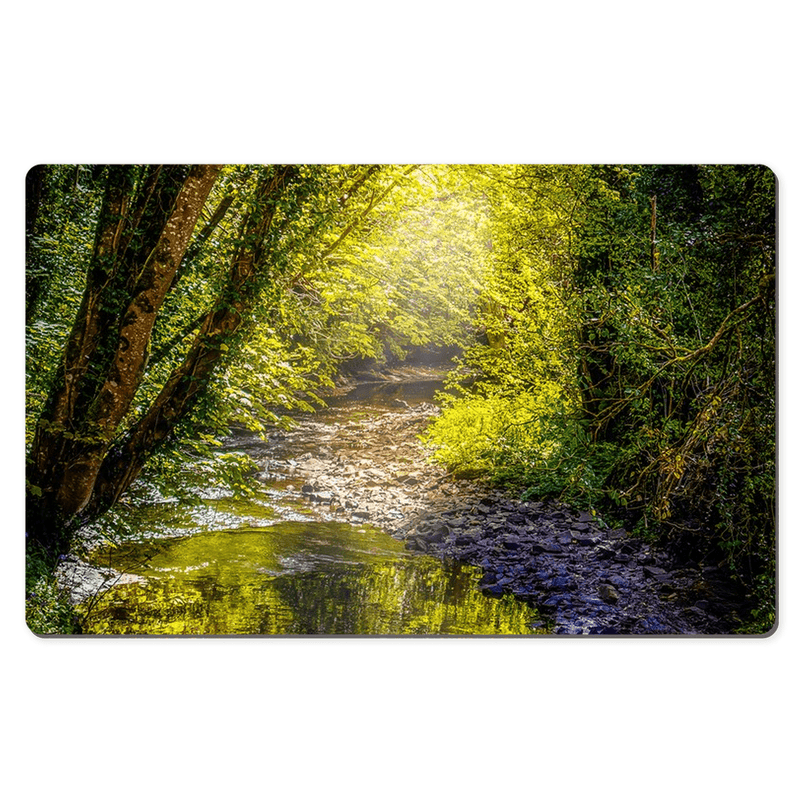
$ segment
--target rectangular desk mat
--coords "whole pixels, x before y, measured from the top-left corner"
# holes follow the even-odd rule
[[[26,177],[26,622],[33,634],[63,636],[335,636],[518,637],[765,636],[776,626],[775,393],[776,178],[759,165],[116,165],[36,165]]]

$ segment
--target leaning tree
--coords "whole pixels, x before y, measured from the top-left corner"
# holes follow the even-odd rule
[[[105,187],[95,225],[93,246],[85,276],[85,289],[72,329],[50,380],[50,389],[37,423],[27,465],[27,531],[29,539],[57,552],[67,549],[72,531],[106,511],[132,483],[154,450],[165,441],[201,398],[228,347],[227,342],[239,331],[258,295],[258,287],[269,265],[272,229],[285,225],[288,215],[282,205],[290,194],[296,198],[301,179],[294,167],[278,166],[258,169],[256,184],[239,216],[238,228],[217,293],[192,329],[193,340],[154,398],[142,409],[140,390],[147,375],[153,329],[168,295],[175,290],[188,262],[187,251],[203,237],[231,203],[224,197],[204,227],[198,224],[220,173],[220,166],[113,166],[104,171]]]

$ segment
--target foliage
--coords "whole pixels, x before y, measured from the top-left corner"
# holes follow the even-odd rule
[[[472,307],[477,296],[485,253],[483,192],[472,184],[470,172],[431,166],[408,168],[384,168],[381,180],[370,189],[371,213],[359,230],[352,230],[347,240],[334,239],[305,271],[303,283],[296,283],[285,302],[285,312],[304,324],[296,329],[294,340],[310,348],[332,371],[351,359],[402,360],[411,348],[432,344],[441,347],[462,346],[472,338]]]
[[[459,474],[482,475],[532,496],[556,495],[595,508],[640,533],[663,537],[697,557],[723,560],[754,586],[759,608],[755,625],[767,625],[774,610],[775,348],[775,186],[769,169],[755,166],[515,166],[461,167],[398,165],[226,166],[215,168],[46,166],[29,174],[27,217],[27,441],[29,452],[29,511],[35,524],[82,526],[118,501],[141,470],[162,493],[180,493],[185,470],[201,470],[246,495],[253,466],[245,457],[219,452],[219,440],[235,424],[264,434],[269,424],[289,425],[291,412],[313,410],[344,365],[357,360],[393,361],[422,346],[466,348],[443,401],[444,411],[426,435],[438,458]],[[183,238],[175,263],[163,257],[167,219],[178,219]],[[194,181],[206,194],[196,214],[178,213]],[[125,358],[134,364],[119,387]],[[82,476],[89,464],[96,473],[93,483]]]
[[[526,487],[526,495],[555,494],[589,506],[601,505],[611,517],[645,534],[663,536],[696,558],[722,559],[755,589],[765,630],[774,611],[775,347],[775,192],[773,175],[766,167],[611,167],[515,168],[496,174],[491,209],[495,249],[484,295],[485,343],[468,351],[465,361],[477,377],[471,389],[453,393],[429,438],[440,447],[437,456],[461,472],[473,467],[494,480]]]
[[[584,320],[581,345],[582,389],[594,441],[608,441],[619,449],[619,460],[610,481],[619,503],[639,518],[653,520],[666,532],[698,535],[707,530],[737,570],[768,568],[774,540],[774,470],[775,420],[774,397],[774,177],[761,167],[705,167],[701,168],[642,168],[628,186],[628,197],[605,211],[605,241],[593,231],[585,231],[579,256]]]
[[[57,363],[80,303],[92,244],[93,224],[99,211],[102,191],[96,171],[88,166],[36,166],[29,175],[27,229],[26,295],[26,439],[29,446],[32,441],[34,426],[50,388],[52,365]],[[32,196],[37,205],[31,208]]]
[[[42,548],[31,543],[26,549],[26,597],[25,604],[27,625],[32,632],[39,635],[62,634],[73,634],[81,632],[72,607],[63,591],[59,589],[54,574],[55,562]]]
[[[30,176],[28,242],[28,527],[31,534],[63,550],[72,532],[112,506],[150,461],[152,477],[170,475],[169,458],[179,458],[181,441],[198,450],[239,424],[260,432],[269,424],[288,424],[287,411],[311,411],[343,363],[354,358],[402,357],[409,346],[461,344],[471,333],[469,318],[481,264],[480,199],[463,173],[433,168],[329,165],[192,167],[176,165],[36,169]],[[228,465],[209,455],[224,476]],[[231,478],[239,491],[247,482]]]
[[[481,170],[488,203],[491,250],[478,306],[477,320],[482,338],[466,351],[461,367],[470,380],[469,389],[458,387],[457,377],[451,386],[452,394],[444,399],[446,411],[429,432],[428,441],[438,446],[436,457],[460,472],[485,472],[495,481],[525,485],[538,475],[550,487],[564,471],[566,452],[563,432],[566,428],[580,436],[582,429],[575,426],[578,399],[572,365],[575,355],[575,324],[572,318],[569,245],[575,225],[576,187],[584,180],[581,168],[521,167],[500,167]]]

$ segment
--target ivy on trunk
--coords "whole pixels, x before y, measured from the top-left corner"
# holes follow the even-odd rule
[[[80,307],[35,434],[28,465],[27,528],[30,537],[49,548],[63,549],[67,545],[68,532],[92,505],[105,460],[142,381],[154,322],[174,279],[219,169],[213,166],[179,166],[153,167],[113,166],[107,172],[105,193],[96,228],[94,246]]]

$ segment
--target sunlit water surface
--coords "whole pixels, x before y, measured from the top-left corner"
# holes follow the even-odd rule
[[[411,554],[397,541],[374,527],[314,519],[276,484],[250,500],[212,497],[191,508],[165,503],[145,505],[132,512],[139,539],[120,546],[97,549],[91,556],[93,564],[139,577],[138,582],[116,583],[79,607],[86,634],[283,635],[314,634],[517,635],[538,632],[536,611],[510,597],[498,599],[485,596],[476,588],[480,572],[471,566],[443,563],[431,557]]]
[[[536,617],[530,608],[509,598],[501,600],[486,597],[476,589],[476,569],[462,565],[445,565],[432,558],[408,554],[399,543],[372,527],[326,522],[282,522],[267,527],[204,532],[185,537],[148,541],[95,553],[95,562],[142,576],[145,581],[115,586],[87,606],[87,633],[122,634],[485,634],[529,634]]]

